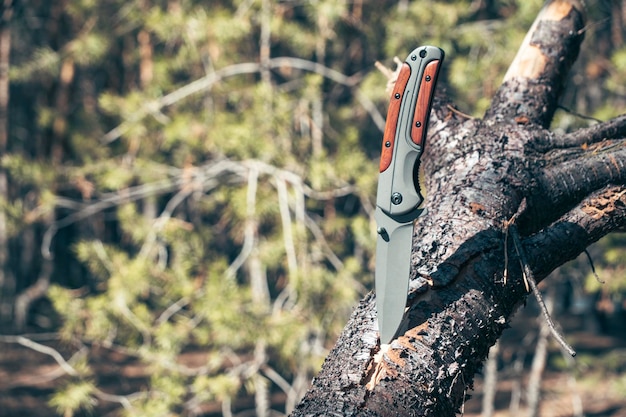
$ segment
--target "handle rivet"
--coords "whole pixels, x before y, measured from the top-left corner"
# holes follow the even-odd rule
[[[385,242],[389,242],[389,237],[388,233],[384,227],[379,227],[377,230],[377,232],[382,238]]]
[[[412,61],[416,61],[417,57],[416,55],[412,55],[411,58]]]
[[[398,205],[402,202],[403,198],[401,194],[398,192],[394,192],[391,197],[391,201],[394,205]]]
[[[386,141],[385,143],[385,147],[389,148],[391,146],[391,142],[390,141]]]
[[[428,83],[429,82],[431,81],[431,77],[430,75],[426,75],[425,79]]]
[[[415,125],[417,128],[421,127],[421,122],[419,121],[418,120],[415,124]]]
[[[427,51],[424,49],[425,50],[421,50],[419,53],[420,57],[423,58],[427,55]]]
[[[401,97],[400,93],[395,93],[394,97],[397,99],[399,99]]]

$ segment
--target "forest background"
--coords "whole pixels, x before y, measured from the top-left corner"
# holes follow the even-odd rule
[[[418,45],[433,43],[447,52],[439,85],[468,117],[481,117],[542,3],[538,0],[409,1],[259,0],[124,0],[4,0],[0,33],[0,389],[0,415],[95,415],[162,416],[284,416],[300,399],[360,298],[373,288],[375,229],[373,216],[381,138],[388,100],[387,77],[375,67],[376,60],[390,68]],[[566,395],[543,395],[573,404],[570,416],[593,411],[599,416],[626,410],[626,376],[626,236],[615,233],[588,250],[599,277],[595,277],[586,255],[564,267],[549,282],[548,300],[580,357],[574,362],[564,360],[555,344],[546,348],[534,305],[527,306],[493,353],[484,378],[493,382],[495,369],[511,383],[507,396],[500,392],[496,410],[529,407],[532,385],[525,376],[551,371],[555,381],[570,381]],[[552,128],[565,131],[626,113],[626,4],[620,0],[588,1],[589,16],[583,46]],[[488,416],[494,403],[479,377],[475,392]],[[589,386],[604,394],[586,403]],[[467,415],[482,405],[469,402]]]

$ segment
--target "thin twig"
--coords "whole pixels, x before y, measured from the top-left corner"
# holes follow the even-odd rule
[[[295,277],[298,270],[298,265],[292,227],[292,223],[288,199],[287,185],[285,181],[276,178],[276,186],[278,197],[278,203],[283,232],[283,237],[287,258],[288,270],[291,277]]]
[[[526,258],[517,228],[516,221],[527,209],[527,201],[525,197],[521,202],[515,214],[508,220],[504,222],[505,234],[505,243],[510,232],[510,234],[513,240],[513,244],[519,259],[522,270],[522,275],[527,292],[529,284],[539,305],[543,315],[551,332],[555,338],[560,344],[566,352],[573,356],[577,355],[575,351],[566,341],[557,329],[554,323],[539,291],[532,271]],[[505,254],[509,248],[505,246]]]
[[[562,105],[558,105],[557,108],[559,108],[568,113],[574,116],[582,119],[587,120],[593,121],[598,123],[602,123],[603,121],[594,117],[585,115],[582,114],[574,111]]]
[[[336,255],[326,240],[324,236],[323,232],[315,220],[313,220],[309,215],[305,215],[305,224],[308,229],[313,235],[324,251],[327,259],[337,271],[341,270],[343,267],[343,263],[340,258]]]
[[[77,370],[68,363],[58,351],[51,347],[38,343],[31,339],[21,336],[0,336],[0,342],[11,343],[16,343],[23,346],[40,353],[45,354],[53,358],[65,373],[72,376],[80,376]]]
[[[581,35],[587,32],[590,32],[592,28],[594,30],[599,26],[603,25],[609,21],[611,17],[607,17],[594,22],[591,22],[579,30],[577,31],[577,35]],[[583,6],[585,6],[585,11],[586,9],[585,2],[582,2]]]
[[[14,303],[15,313],[15,320],[17,328],[21,330],[25,327],[30,307],[35,301],[43,297],[47,294],[50,283],[50,278],[52,274],[53,268],[52,262],[45,260],[42,263],[41,269],[37,281],[22,292],[17,297]]]
[[[398,77],[403,64],[403,63],[396,55],[393,59],[396,66],[396,70],[392,70],[384,65],[378,61],[374,62],[376,67],[387,79],[386,92],[391,94],[396,81]]]
[[[255,245],[255,234],[257,226],[256,215],[256,197],[258,185],[258,179],[259,173],[257,168],[250,168],[248,175],[248,185],[246,202],[247,206],[247,210],[244,231],[244,242],[240,253],[230,265],[225,274],[230,279],[234,279],[237,272],[244,264],[252,252]]]
[[[447,109],[456,114],[466,119],[474,119],[474,117],[459,110],[452,106],[452,105],[449,104],[445,107],[447,107]]]
[[[597,273],[591,256],[587,249],[586,249],[583,251],[587,257],[589,264],[593,274],[597,281],[598,282],[602,284],[605,284],[605,281],[601,279]]]
[[[503,284],[505,285],[507,284],[508,272],[508,264],[509,260],[508,251],[508,243],[509,229],[517,220],[522,213],[526,210],[527,206],[527,202],[526,198],[523,198],[515,214],[509,219],[503,222],[504,234],[504,261]],[[525,287],[527,292],[531,291],[530,290],[528,283],[525,277],[523,275]]]
[[[564,336],[559,332],[554,323],[539,291],[532,271],[526,258],[517,229],[516,224],[510,224],[508,228],[512,238],[522,268],[522,272],[525,280],[529,283],[533,293],[539,305],[545,320],[552,334],[566,352],[573,357],[576,355],[576,351],[566,342]]]
[[[188,305],[192,301],[186,296],[181,298],[171,305],[161,313],[155,322],[156,325],[160,325],[166,322],[174,315]]]
[[[35,351],[52,357],[59,366],[61,371],[65,374],[77,377],[80,376],[79,372],[67,361],[63,357],[60,352],[53,348],[36,342],[28,337],[19,335],[17,336],[0,336],[0,342],[11,343],[16,343]],[[140,392],[128,395],[117,395],[107,393],[95,387],[93,392],[94,396],[104,401],[115,402],[120,404],[126,409],[132,409],[131,401],[144,396],[146,393]],[[57,378],[61,376],[56,370],[43,377],[49,380]],[[77,356],[85,354],[82,348],[71,357],[70,362]],[[40,377],[36,382],[41,383]]]
[[[147,257],[157,240],[159,232],[165,227],[172,216],[175,209],[195,191],[194,187],[188,186],[183,186],[178,193],[171,198],[166,205],[161,214],[154,222],[139,253],[139,257]]]
[[[46,231],[42,240],[42,255],[47,259],[52,259],[52,253],[50,248],[53,238],[58,230],[65,227],[94,215],[108,208],[119,205],[123,203],[139,200],[148,196],[162,194],[173,191],[182,185],[182,179],[172,180],[168,179],[135,187],[131,187],[121,190],[110,197],[102,199],[80,210],[54,222]]]
[[[221,407],[222,415],[225,417],[233,417],[231,403],[231,397],[226,395],[222,401]]]
[[[509,225],[507,221],[505,221],[504,226],[504,262],[503,281],[503,285],[507,286],[508,274],[508,265],[509,261],[508,256],[508,240],[509,232],[508,227]],[[526,289],[528,292],[528,287]]]

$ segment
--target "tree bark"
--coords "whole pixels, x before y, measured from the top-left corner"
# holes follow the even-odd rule
[[[511,316],[528,295],[519,257],[503,225],[515,215],[523,251],[537,283],[559,266],[581,253],[591,243],[626,224],[626,115],[563,135],[549,130],[568,71],[576,59],[584,34],[584,9],[574,1],[557,0],[546,3],[536,19],[483,119],[462,118],[444,97],[437,96],[431,116],[429,139],[422,162],[425,172],[428,214],[416,220],[413,243],[411,283],[402,334],[389,345],[379,345],[373,292],[368,294],[360,303],[312,385],[292,416],[453,416],[460,409],[477,370],[482,366],[490,348],[508,325]]]

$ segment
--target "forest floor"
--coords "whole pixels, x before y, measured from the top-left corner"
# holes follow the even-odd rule
[[[541,377],[541,397],[538,416],[545,417],[626,417],[626,371],[623,367],[626,356],[626,339],[603,336],[589,333],[580,332],[568,334],[568,339],[576,341],[577,358],[573,362],[572,369],[568,369],[562,354],[554,342],[550,343],[547,365]],[[533,352],[529,351],[528,361],[521,370],[515,370],[513,363],[504,363],[500,360],[496,386],[493,417],[529,416],[526,402]],[[481,417],[484,382],[483,376],[479,375],[476,379],[471,397],[465,405],[464,417]],[[512,345],[503,344],[501,350],[513,349]],[[611,369],[615,360],[620,360],[620,364]]]
[[[540,417],[567,417],[571,416],[604,417],[626,416],[626,331],[610,335],[588,330],[581,316],[564,316],[557,318],[567,337],[578,352],[576,359],[568,365],[555,342],[550,340],[546,367],[542,375]],[[49,417],[55,415],[55,409],[48,404],[55,390],[70,380],[51,356],[16,343],[0,343],[0,417]],[[535,350],[538,320],[532,309],[522,309],[501,340],[493,417],[527,415],[525,396]],[[92,347],[89,357],[96,385],[104,393],[122,395],[139,392],[148,385],[149,370],[137,360],[109,349]],[[466,417],[481,416],[483,379],[480,375],[475,378],[474,389],[463,410]],[[121,408],[119,402],[99,400],[85,416],[116,415]],[[67,360],[76,350],[51,337],[39,334],[35,339],[42,345],[52,347]],[[179,361],[191,367],[201,366],[206,357],[201,351],[183,353]],[[207,404],[198,415],[216,417],[221,415],[219,404]],[[285,397],[277,392],[272,402],[277,410],[281,409],[279,404]],[[239,409],[246,409],[246,404],[241,404]]]
[[[538,417],[626,417],[626,321],[622,310],[619,314],[609,317],[594,317],[590,314],[558,316],[556,320],[566,338],[576,351],[576,357],[572,358],[563,352],[553,337],[549,336],[545,367],[541,376],[541,387]],[[500,341],[500,347],[493,417],[527,416],[529,412],[526,401],[538,337],[538,324],[544,320],[537,309],[532,307],[521,310],[514,318],[510,328],[505,331]],[[484,383],[484,375],[477,375],[471,397],[465,405],[464,417],[481,417]],[[535,303],[534,299],[528,303]]]

